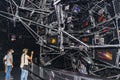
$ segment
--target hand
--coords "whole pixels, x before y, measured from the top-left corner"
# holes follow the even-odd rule
[[[34,51],[31,51],[31,55],[35,54],[34,53]]]
[[[12,65],[12,69],[14,66],[15,65]]]

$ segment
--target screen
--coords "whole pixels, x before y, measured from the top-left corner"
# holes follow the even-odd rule
[[[86,37],[81,37],[80,40],[87,44],[92,44],[92,36],[84,36]]]
[[[117,47],[116,49],[114,48],[106,48],[104,49],[96,49],[95,52],[95,59],[99,60],[100,61],[114,65],[116,64],[116,58],[118,51]]]

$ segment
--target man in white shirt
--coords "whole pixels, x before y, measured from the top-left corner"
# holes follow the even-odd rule
[[[14,50],[13,49],[9,49],[7,53],[6,60],[6,64],[7,68],[5,78],[5,80],[10,80],[11,78],[11,73],[13,66],[13,57],[12,53],[14,53]]]
[[[26,65],[29,65],[29,60],[32,60],[33,54],[34,52],[32,50],[30,58],[27,54],[28,52],[28,49],[25,48],[24,50],[23,48],[23,53],[21,57],[21,62],[20,66],[21,70],[21,80],[27,80],[28,76],[28,70],[27,70],[23,68],[25,64]]]

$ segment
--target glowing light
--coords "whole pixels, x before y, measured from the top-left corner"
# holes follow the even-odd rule
[[[81,10],[80,9],[78,5],[75,5],[73,9],[73,12],[77,13]]]
[[[15,41],[16,39],[16,35],[11,35],[11,41]]]
[[[101,52],[97,52],[99,53],[99,57],[105,60],[107,60],[111,61],[112,59],[112,53],[108,51],[104,52],[100,51]]]
[[[81,39],[83,40],[81,41],[85,42],[89,42],[89,38],[87,37]]]
[[[57,42],[55,38],[52,38],[51,41],[52,44],[56,44],[56,42]]]

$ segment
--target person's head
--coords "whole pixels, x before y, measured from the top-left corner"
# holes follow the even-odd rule
[[[81,68],[85,68],[84,64],[81,64]]]
[[[9,49],[8,52],[9,53],[14,53],[14,50],[13,49]]]
[[[28,50],[29,49],[24,48],[23,51],[24,54],[27,54]]]

